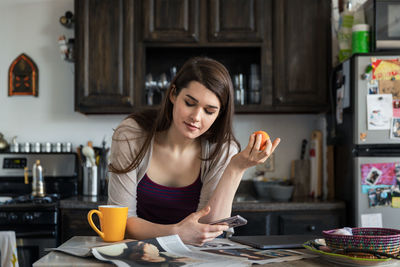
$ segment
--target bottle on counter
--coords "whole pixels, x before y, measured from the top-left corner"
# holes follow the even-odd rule
[[[33,175],[32,186],[32,196],[37,197],[44,197],[45,195],[45,185],[43,177],[43,168],[40,163],[40,160],[36,160],[36,161],[33,165],[32,171]]]

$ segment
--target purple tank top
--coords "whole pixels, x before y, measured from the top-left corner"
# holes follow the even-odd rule
[[[158,184],[154,182],[145,174],[137,186],[137,216],[154,223],[165,224],[173,224],[179,222],[190,214],[196,211],[198,206],[202,184],[201,180],[199,175],[195,182],[190,185],[183,187],[169,187]]]

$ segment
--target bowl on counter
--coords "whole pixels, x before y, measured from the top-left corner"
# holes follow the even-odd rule
[[[293,194],[294,186],[281,181],[269,181],[255,180],[253,181],[258,197],[258,199],[263,200],[270,201],[274,201],[285,202],[290,200]]]
[[[294,189],[294,185],[277,184],[278,185],[274,185],[272,190],[271,191],[271,197],[273,201],[285,202],[290,201],[290,200],[292,197]]]
[[[258,199],[268,201],[272,201],[272,195],[271,193],[273,186],[278,184],[280,182],[274,181],[267,181],[257,180],[253,180],[254,186],[257,193]]]

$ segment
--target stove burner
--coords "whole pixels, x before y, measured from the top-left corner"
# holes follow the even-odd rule
[[[5,205],[10,204],[29,203],[37,204],[52,203],[56,202],[60,199],[60,195],[58,194],[50,194],[43,197],[39,197],[33,196],[30,194],[28,195],[24,195],[12,198],[13,199],[4,202]]]

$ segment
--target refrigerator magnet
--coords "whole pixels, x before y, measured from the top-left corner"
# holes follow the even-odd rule
[[[366,132],[362,132],[361,134],[360,132],[360,140],[364,142],[366,141],[367,133]]]

